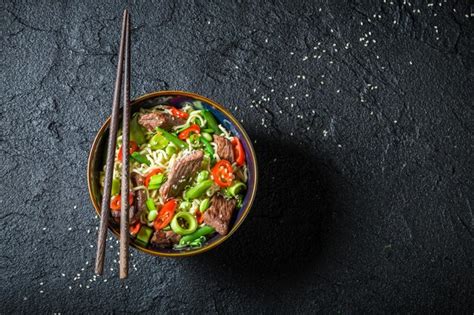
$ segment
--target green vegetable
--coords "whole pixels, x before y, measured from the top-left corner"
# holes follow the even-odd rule
[[[183,211],[176,213],[176,214],[171,222],[171,229],[176,233],[180,235],[185,235],[190,234],[196,231],[198,225],[196,219],[193,215],[188,212],[184,212]]]
[[[204,137],[200,137],[200,141],[203,143],[205,151],[210,155],[211,161],[213,158],[214,154],[214,150],[212,146],[209,141],[207,141]]]
[[[211,136],[212,135],[206,132],[202,132],[201,135],[203,137],[207,140],[209,141],[213,141],[213,137]]]
[[[130,140],[135,142],[139,145],[140,145],[146,142],[145,135],[141,126],[138,122],[138,115],[134,115],[130,122]]]
[[[204,236],[202,236],[189,243],[189,246],[192,247],[201,247],[206,240],[206,237]]]
[[[159,213],[155,210],[153,210],[149,212],[147,218],[149,223],[150,222],[151,222],[155,220],[158,214]]]
[[[209,172],[206,170],[202,170],[204,171],[199,172],[196,178],[197,182],[201,182],[209,178]]]
[[[189,136],[189,139],[193,144],[198,143],[200,136],[199,134],[193,134]]]
[[[211,199],[207,198],[203,200],[202,201],[199,207],[199,210],[202,214],[202,212],[206,211],[209,206],[210,202],[210,200]]]
[[[213,227],[209,226],[206,225],[196,230],[194,233],[184,236],[180,239],[179,245],[184,245],[188,244],[193,241],[201,237],[201,236],[205,236],[215,232],[215,230]]]
[[[111,191],[111,195],[114,196],[119,194],[120,193],[121,183],[119,179],[114,178],[112,181]]]
[[[144,247],[146,247],[153,233],[153,229],[147,226],[142,226],[139,231],[136,238],[136,242],[140,245]]]
[[[203,106],[201,101],[194,101],[193,103],[193,107],[197,109],[203,109]]]
[[[174,154],[175,152],[176,154],[176,147],[172,145],[168,145],[165,150],[166,154],[168,154],[170,156]]]
[[[192,203],[188,201],[184,201],[180,203],[179,208],[180,209],[184,211],[188,211],[191,208],[192,204]]]
[[[146,205],[148,210],[151,211],[156,210],[156,207],[153,199],[152,198],[148,198],[146,201]]]
[[[169,142],[163,135],[159,134],[156,134],[151,138],[149,143],[152,149],[155,150],[164,149],[169,143]]]
[[[201,196],[211,187],[214,182],[214,181],[209,179],[201,182],[190,188],[190,189],[185,192],[185,196],[184,196],[186,200],[199,198]]]
[[[238,208],[241,208],[243,203],[243,197],[242,195],[238,195],[235,197],[237,201],[236,207]]]
[[[186,142],[183,141],[174,135],[169,133],[161,128],[157,127],[156,130],[160,132],[169,142],[171,142],[181,149],[185,149],[187,146]]]
[[[149,166],[151,165],[150,161],[144,156],[141,154],[137,152],[133,152],[131,155],[131,158],[140,163],[145,164]]]
[[[209,128],[204,128],[206,129],[201,129],[202,134],[203,133],[207,133],[210,134],[214,133],[214,130]]]
[[[216,134],[220,134],[223,132],[219,129],[218,124],[213,114],[208,110],[203,110],[202,113],[203,117],[206,119],[208,127],[213,130]]]
[[[227,188],[227,193],[228,191],[229,195],[234,197],[241,191],[246,189],[247,187],[245,184],[239,181],[235,181],[231,186]]]
[[[158,174],[151,176],[148,186],[148,189],[151,190],[159,189],[163,183],[165,178],[164,174],[160,173],[161,174]]]

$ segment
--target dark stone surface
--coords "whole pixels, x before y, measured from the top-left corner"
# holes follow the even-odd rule
[[[61,1],[2,2],[1,21],[2,46],[1,127],[0,312],[120,312],[143,311],[166,313],[305,313],[474,312],[473,253],[473,47],[473,8],[465,1],[432,1],[434,5],[384,1],[316,2],[285,1],[263,2],[198,1],[194,2],[154,1],[139,2]],[[219,248],[201,256],[178,260],[155,258],[133,251],[131,274],[126,282],[120,283],[115,261],[118,249],[115,239],[109,245],[106,275],[92,282],[97,221],[89,200],[86,183],[86,160],[93,136],[110,111],[121,16],[125,6],[132,11],[133,96],[161,89],[178,89],[198,92],[230,107],[254,139],[260,165],[261,182],[255,206],[240,230]]]

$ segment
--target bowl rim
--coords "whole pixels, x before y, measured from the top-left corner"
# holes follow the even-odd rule
[[[250,153],[254,161],[254,169],[253,176],[255,183],[253,189],[250,193],[250,199],[240,218],[234,224],[229,233],[218,240],[206,246],[190,251],[180,251],[169,253],[160,252],[149,249],[130,242],[130,245],[138,250],[154,256],[167,257],[183,257],[192,256],[206,252],[216,247],[221,244],[231,236],[240,226],[246,218],[252,207],[256,194],[258,183],[258,168],[256,156],[252,143],[247,133],[244,128],[234,116],[225,107],[210,99],[198,94],[190,92],[178,90],[167,90],[165,91],[158,91],[147,93],[131,101],[130,106],[134,106],[146,100],[160,96],[179,96],[190,97],[209,104],[225,114],[239,130],[242,135],[246,140],[249,145]],[[91,202],[95,209],[97,215],[100,216],[100,206],[93,197],[92,188],[92,174],[93,170],[92,165],[94,152],[97,152],[99,141],[107,129],[110,123],[110,115],[102,125],[95,136],[88,155],[87,172],[87,179],[89,195]],[[117,237],[119,237],[119,232],[112,228],[109,221],[108,228]]]

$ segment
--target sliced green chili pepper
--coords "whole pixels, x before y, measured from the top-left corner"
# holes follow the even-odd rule
[[[142,226],[139,231],[136,238],[136,242],[142,246],[145,247],[147,246],[150,239],[153,233],[153,229],[147,226]]]
[[[206,225],[198,229],[193,233],[182,237],[180,240],[179,245],[183,245],[188,244],[193,241],[199,238],[199,237],[208,235],[215,232],[215,230],[213,227],[209,226]]]
[[[208,127],[213,130],[216,134],[221,134],[222,132],[218,126],[218,124],[213,114],[208,110],[203,110],[202,113],[203,117],[206,119]]]
[[[146,205],[148,210],[151,211],[156,210],[156,207],[153,199],[152,198],[148,198],[146,201]]]
[[[151,165],[150,161],[144,156],[141,154],[137,152],[133,152],[131,155],[131,158],[140,163],[145,164],[149,166]]]
[[[165,178],[164,174],[160,173],[161,174],[158,174],[151,176],[148,186],[149,191],[150,190],[154,190],[159,189],[164,182],[164,178]]]
[[[172,145],[168,145],[165,150],[166,154],[168,154],[170,156],[174,154],[175,152],[176,154],[176,147]]]
[[[130,122],[130,141],[133,141],[139,145],[140,145],[146,142],[145,135],[141,126],[139,125],[138,120],[138,115],[134,115]]]
[[[149,223],[150,222],[151,222],[155,220],[158,214],[159,213],[155,210],[153,210],[149,212],[147,218]]]
[[[187,146],[186,142],[185,142],[181,140],[176,136],[170,133],[169,133],[161,128],[157,127],[156,130],[160,132],[169,142],[171,142],[181,149],[185,149]]]
[[[172,230],[176,233],[180,235],[185,235],[190,234],[196,231],[198,225],[196,219],[193,215],[188,212],[184,212],[183,211],[176,213],[176,214],[170,224]]]
[[[199,172],[196,178],[196,180],[198,183],[203,181],[209,178],[209,172],[206,170],[202,170],[204,171]]]
[[[114,196],[119,194],[120,193],[121,183],[119,179],[114,178],[112,181],[111,191],[111,195]]]
[[[210,202],[210,200],[211,199],[207,198],[203,200],[202,199],[200,206],[199,205],[199,210],[201,213],[207,210],[209,206]]]
[[[231,186],[227,188],[227,192],[230,193],[228,194],[234,197],[241,191],[246,189],[247,187],[245,184],[239,181],[235,181]]]
[[[165,148],[169,143],[168,139],[166,139],[163,135],[159,134],[155,134],[150,140],[150,145],[153,150],[157,150]]]
[[[214,150],[212,146],[209,141],[207,141],[204,137],[200,137],[200,140],[203,144],[206,152],[210,155],[212,161],[214,154]]]
[[[214,181],[209,179],[201,182],[192,187],[188,190],[185,192],[185,196],[184,196],[186,200],[199,198],[202,195],[213,185]]]
[[[179,208],[180,209],[184,211],[188,211],[191,207],[192,206],[191,202],[185,201],[184,201],[180,203]]]

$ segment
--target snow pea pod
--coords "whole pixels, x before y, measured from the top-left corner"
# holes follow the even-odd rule
[[[210,155],[211,159],[212,161],[214,157],[214,150],[212,146],[209,141],[204,138],[205,137],[199,137],[200,141],[203,143],[205,151]]]
[[[186,142],[183,141],[174,135],[170,133],[161,128],[157,127],[156,130],[160,132],[169,142],[171,142],[181,149],[185,149],[187,146]]]
[[[205,236],[215,232],[215,230],[213,227],[209,226],[206,225],[198,229],[193,233],[188,235],[183,236],[180,240],[179,245],[184,245],[188,244],[193,241],[201,237],[201,236]]]
[[[140,163],[145,164],[149,166],[151,165],[150,161],[144,156],[141,154],[137,152],[133,152],[130,157],[134,160]]]
[[[202,113],[203,117],[206,119],[208,127],[213,130],[216,134],[221,134],[222,132],[218,126],[218,124],[213,114],[208,110],[203,110]]]
[[[186,200],[199,198],[201,196],[213,185],[213,180],[208,179],[201,182],[192,187],[188,190],[187,190],[185,194],[185,198]]]

